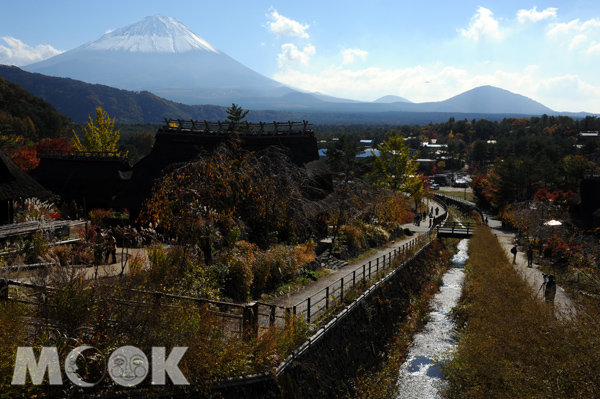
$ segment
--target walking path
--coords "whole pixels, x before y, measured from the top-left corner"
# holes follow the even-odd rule
[[[537,297],[543,299],[543,288],[540,289],[544,281],[543,272],[537,268],[535,262],[532,268],[527,267],[527,258],[525,252],[519,251],[516,258],[515,268],[519,273],[529,284]],[[494,218],[491,213],[484,211],[485,216],[488,218],[488,224],[505,250],[509,259],[512,260],[513,256],[510,251],[516,242],[514,232],[510,231],[504,230],[500,221]],[[555,310],[555,314],[562,318],[572,318],[576,313],[574,304],[563,289],[558,284],[554,301]]]
[[[75,270],[83,270],[85,280],[93,280],[96,278],[118,277],[123,269],[123,274],[130,274],[131,259],[139,257],[143,265],[142,267],[146,267],[147,259],[147,252],[145,248],[124,248],[123,252],[121,248],[117,248],[116,264],[104,263],[98,266],[96,271],[96,266],[82,266]],[[35,269],[25,270],[3,271],[2,277],[28,283],[32,283],[36,280],[34,276],[39,275],[39,270]]]
[[[400,240],[395,241],[384,248],[379,249],[373,254],[349,265],[336,270],[332,270],[332,273],[313,282],[303,286],[296,290],[282,295],[270,302],[276,305],[287,307],[291,307],[297,304],[335,282],[344,276],[356,270],[362,269],[362,266],[367,263],[390,253],[429,230],[429,220],[421,222],[419,227],[411,223],[402,225],[402,229],[410,229],[412,236],[406,236]],[[437,203],[427,201],[428,208],[435,207],[439,207],[441,212],[444,210]]]

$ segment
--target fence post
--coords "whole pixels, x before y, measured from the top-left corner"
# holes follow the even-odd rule
[[[341,286],[340,301],[343,302],[344,294],[344,279],[342,276],[341,281]]]
[[[259,306],[258,302],[253,302],[248,304],[244,307],[243,318],[243,323],[245,339],[249,340],[258,337],[259,320],[258,307]]]
[[[352,286],[355,287],[356,285],[356,269],[354,269],[353,272],[353,282]]]
[[[246,340],[250,340],[251,338],[251,334],[252,312],[252,308],[250,304],[248,304],[244,307],[243,311],[242,330],[243,339]]]
[[[363,264],[363,272],[362,274],[363,278],[363,282],[365,281],[366,277],[366,264]],[[369,266],[371,262],[372,261],[369,261]]]
[[[331,287],[327,286],[326,289],[326,304],[325,308],[328,309],[329,297],[329,288]]]
[[[276,305],[272,305],[270,310],[269,325],[271,327],[273,327],[275,323],[276,315]]]
[[[307,323],[310,323],[310,319],[311,313],[310,309],[311,307],[311,297],[308,297],[307,300]]]
[[[9,296],[8,297],[9,291],[9,287],[8,280],[1,278],[0,281],[0,300],[8,300]]]

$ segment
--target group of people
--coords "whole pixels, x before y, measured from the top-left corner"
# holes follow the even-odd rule
[[[97,263],[101,263],[104,258],[104,264],[108,263],[110,257],[112,256],[112,264],[116,264],[116,240],[112,231],[110,230],[103,234],[101,227],[97,227],[95,230],[96,234],[95,241],[96,247],[95,254],[95,258]]]
[[[416,213],[413,220],[414,225],[419,226],[420,226],[421,221],[422,221],[426,220],[428,211],[423,211],[421,212],[416,212]],[[434,211],[433,205],[429,212],[429,227],[432,227]],[[439,207],[435,207],[435,216],[438,216],[439,212]]]
[[[550,303],[554,302],[554,298],[556,293],[556,283],[554,275],[547,275],[543,273],[544,282],[540,288],[540,291],[543,287],[544,291],[544,297],[545,301]],[[534,254],[533,249],[530,245],[526,251],[527,259],[527,267],[532,269],[533,265],[533,256]],[[513,264],[515,264],[518,251],[517,245],[514,245],[510,252],[513,254]]]

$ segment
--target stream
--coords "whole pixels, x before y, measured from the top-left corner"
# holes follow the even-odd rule
[[[449,313],[456,305],[460,297],[464,278],[464,265],[468,257],[467,253],[468,239],[462,239],[458,246],[458,252],[454,256],[451,262],[455,265],[443,277],[443,284],[438,293],[434,296],[432,306],[433,310],[429,315],[429,320],[423,329],[415,337],[406,361],[400,369],[398,383],[399,391],[395,399],[406,399],[441,398],[440,392],[444,385],[443,375],[439,363],[448,360],[449,353],[456,344],[454,336],[454,323],[449,317]]]

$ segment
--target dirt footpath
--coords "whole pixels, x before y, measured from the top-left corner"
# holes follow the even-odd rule
[[[542,299],[544,295],[542,286],[544,282],[543,273],[534,262],[532,269],[527,266],[527,258],[525,252],[519,251],[517,254],[515,268],[520,274],[529,284],[532,288],[533,294]],[[511,262],[514,256],[510,251],[515,242],[515,233],[502,229],[501,222],[493,218],[491,214],[485,213],[488,218],[488,224],[505,250],[508,258]],[[557,288],[554,302],[555,308],[555,314],[562,318],[571,318],[576,314],[575,306],[564,290],[560,286],[561,281],[557,281]]]

